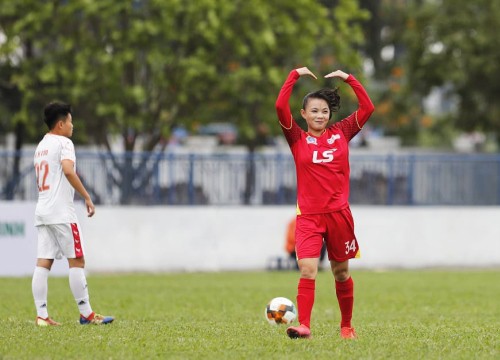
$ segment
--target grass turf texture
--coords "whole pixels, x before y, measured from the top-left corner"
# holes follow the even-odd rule
[[[77,323],[78,312],[70,291],[67,278],[49,278],[49,313],[55,320],[63,323],[62,327],[38,328],[34,325],[35,315],[31,292],[31,278],[0,278],[0,359],[245,359],[288,359],[490,359],[499,358],[500,300],[500,274],[499,270],[477,271],[424,271],[354,272],[355,290],[355,305],[353,323],[360,338],[354,341],[341,340],[339,336],[339,314],[331,272],[320,272],[316,285],[316,299],[312,320],[313,340],[291,340],[285,335],[286,326],[269,326],[264,316],[265,306],[270,299],[277,296],[288,297],[294,301],[298,276],[296,272],[213,273],[173,274],[89,275],[88,280],[92,305],[95,311],[116,316],[115,324],[103,326],[82,326]]]

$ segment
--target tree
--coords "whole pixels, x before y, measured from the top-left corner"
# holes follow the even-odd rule
[[[51,6],[42,2],[29,0],[20,2],[0,1],[0,33],[3,39],[0,48],[0,72],[2,80],[0,82],[0,96],[2,100],[1,113],[1,119],[5,129],[13,131],[15,135],[15,152],[11,175],[4,190],[6,199],[13,199],[20,174],[20,152],[25,141],[36,140],[38,132],[36,129],[41,127],[41,108],[46,101],[51,98],[58,98],[65,90],[51,78],[48,79],[39,55],[40,49],[45,49],[45,61],[55,63],[56,58],[52,58],[50,38],[43,35],[39,29],[49,29],[53,20],[55,24],[62,19],[52,19]],[[36,126],[30,126],[36,118]]]
[[[149,181],[151,151],[163,151],[170,131],[175,124],[191,125],[194,121],[207,123],[218,117],[236,123],[251,152],[255,151],[263,134],[258,131],[263,123],[277,132],[273,102],[287,71],[298,65],[315,63],[323,71],[339,64],[350,64],[354,69],[362,62],[354,47],[363,41],[357,24],[368,15],[359,9],[355,1],[341,0],[328,7],[315,0],[243,1],[201,0],[194,2],[175,0],[141,0],[122,2],[97,2],[78,0],[67,2],[26,0],[22,2],[10,2],[0,15],[3,30],[7,39],[1,55],[8,58],[20,47],[31,46],[33,56],[29,57],[24,53],[19,58],[9,82],[22,93],[22,104],[17,111],[26,122],[34,113],[25,109],[39,108],[45,99],[56,97],[69,101],[74,105],[77,117],[83,119],[87,139],[105,147],[116,171],[110,171],[111,180],[121,189],[122,203],[129,203],[135,193]],[[136,163],[130,154],[122,164],[111,150],[109,134],[121,134],[125,151],[129,152],[144,150],[149,152]],[[251,173],[247,187],[251,195]]]
[[[361,0],[362,6],[370,10],[372,17],[364,29],[370,44],[366,47],[368,57],[373,59],[377,91],[373,94],[377,106],[371,122],[383,128],[387,134],[400,136],[406,145],[437,146],[449,146],[453,137],[458,130],[479,130],[495,133],[498,139],[500,130],[497,101],[499,90],[497,65],[499,61],[499,40],[495,31],[500,21],[499,5],[495,2],[487,0],[474,1],[386,0]],[[458,99],[458,107],[453,111],[439,115],[426,113],[423,104],[425,98],[434,89],[439,89],[445,96],[443,102]],[[393,56],[382,59],[385,50],[392,50]]]
[[[409,5],[410,1],[392,0],[360,0],[361,6],[369,11],[371,15],[370,20],[364,24],[364,31],[367,41],[363,48],[367,59],[372,66],[372,75],[373,79],[371,95],[376,105],[376,109],[370,120],[370,126],[381,129],[385,135],[398,136],[402,141],[404,145],[418,145],[420,141],[420,134],[423,127],[427,126],[429,118],[423,112],[421,96],[408,87],[408,72],[406,64],[406,45],[404,40],[405,34],[409,31],[407,19],[410,15],[411,9]]]
[[[449,96],[457,96],[458,106],[451,119],[457,128],[467,131],[476,130],[495,133],[498,141],[500,141],[500,107],[498,100],[500,93],[500,73],[497,68],[500,63],[500,41],[497,30],[500,26],[500,5],[499,1],[483,0],[472,1],[460,0],[443,0],[439,2],[425,0],[422,5],[414,4],[408,16],[408,31],[404,39],[409,53],[407,58],[409,86],[421,96],[427,95],[433,87],[447,87]]]
[[[230,32],[226,31],[217,44],[215,51],[218,55],[216,60],[217,72],[221,77],[221,82],[213,89],[210,101],[204,104],[202,111],[211,115],[203,120],[220,119],[227,119],[237,124],[243,141],[248,147],[250,154],[247,171],[247,184],[244,196],[244,203],[249,203],[253,191],[254,171],[252,157],[258,146],[267,143],[271,135],[281,133],[275,114],[274,105],[278,91],[288,71],[299,66],[308,65],[320,74],[331,72],[333,67],[343,67],[349,65],[350,69],[359,73],[362,58],[356,48],[364,41],[359,23],[368,17],[367,12],[361,11],[355,1],[339,1],[327,4],[304,0],[294,2],[257,0],[250,2],[235,2],[228,6],[224,23],[232,24]],[[299,95],[304,84],[299,83],[295,93]],[[320,80],[315,87],[325,86],[327,82]],[[296,104],[300,103],[296,95]]]

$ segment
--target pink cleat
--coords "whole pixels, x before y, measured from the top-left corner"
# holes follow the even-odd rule
[[[357,335],[354,329],[355,328],[347,327],[342,327],[341,330],[340,334],[343,339],[356,339],[357,337]]]
[[[38,326],[44,327],[51,326],[60,326],[61,324],[53,320],[49,317],[45,318],[45,319],[41,317],[37,317],[35,323]]]
[[[293,327],[289,327],[287,330],[287,334],[290,338],[294,339],[299,338],[304,338],[308,339],[311,338],[311,332],[310,330],[307,326],[303,325],[299,325],[301,326]]]

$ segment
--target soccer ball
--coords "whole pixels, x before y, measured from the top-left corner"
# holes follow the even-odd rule
[[[286,298],[282,297],[276,297],[270,301],[266,307],[265,314],[267,320],[271,325],[284,324],[290,324],[295,320],[297,312],[294,303],[290,300]]]

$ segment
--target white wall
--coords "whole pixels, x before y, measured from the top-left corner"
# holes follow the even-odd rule
[[[27,202],[4,202],[0,201],[0,276],[10,276],[31,275],[35,266],[36,258],[36,230],[34,226],[34,219],[35,203]],[[52,269],[52,273],[61,275],[67,273],[67,265],[60,261],[55,263]]]
[[[284,255],[284,238],[288,221],[294,216],[294,209],[290,207],[98,207],[94,218],[86,218],[80,206],[80,219],[86,254],[87,271],[92,272],[166,271],[201,271],[265,269],[270,258]],[[393,268],[448,267],[500,267],[500,208],[458,207],[380,207],[356,206],[352,208],[362,257],[352,261],[353,268]],[[14,241],[0,235],[0,275],[22,275],[31,274],[35,255],[36,232],[32,231],[34,204],[24,203],[25,209],[17,213],[23,215],[27,230],[25,238]],[[14,211],[15,203],[0,202],[0,222]]]
[[[356,223],[356,232],[362,253],[362,257],[359,262],[359,266],[371,268],[376,267],[399,267],[408,268],[445,266],[450,267],[500,267],[500,207],[354,207],[353,212]]]

